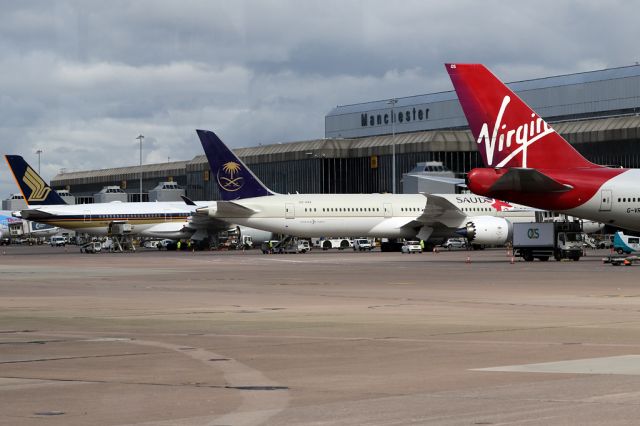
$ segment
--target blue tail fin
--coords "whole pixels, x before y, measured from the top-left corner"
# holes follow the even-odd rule
[[[64,200],[55,192],[21,156],[13,155],[5,155],[6,160],[17,184],[25,200],[29,206],[40,205],[53,205],[66,204]]]
[[[216,180],[222,199],[226,201],[263,196],[274,195],[252,172],[219,138],[214,132],[203,130],[196,130],[209,163],[211,171]]]

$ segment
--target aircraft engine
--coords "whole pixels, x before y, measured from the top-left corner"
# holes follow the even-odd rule
[[[472,218],[466,223],[465,227],[457,231],[457,233],[466,237],[471,244],[492,245],[503,245],[511,238],[513,226],[507,219],[490,216],[478,216]]]

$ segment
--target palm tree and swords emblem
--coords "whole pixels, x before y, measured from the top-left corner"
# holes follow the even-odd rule
[[[218,182],[222,188],[229,192],[233,192],[239,190],[243,185],[244,178],[241,176],[237,176],[241,170],[241,166],[236,162],[231,161],[222,165],[218,172]],[[220,170],[221,171],[227,176],[221,176]]]

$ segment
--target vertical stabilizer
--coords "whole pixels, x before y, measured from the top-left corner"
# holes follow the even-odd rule
[[[246,198],[274,195],[253,173],[220,139],[214,132],[205,130],[196,130],[199,137],[211,169],[212,177],[216,182],[223,200],[227,201]]]
[[[518,167],[548,169],[559,168],[599,167],[588,161],[512,91],[488,70],[483,64],[445,64],[458,96],[461,105],[486,167],[500,168],[505,167]]]
[[[5,155],[5,159],[22,194],[26,202],[29,206],[44,205],[55,205],[66,204],[64,200],[55,192],[21,156],[15,155]]]

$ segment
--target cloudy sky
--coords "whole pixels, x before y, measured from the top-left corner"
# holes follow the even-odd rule
[[[484,62],[503,80],[510,81],[633,64],[640,59],[638,48],[640,2],[628,1],[424,1],[345,1],[249,1],[163,0],[135,1],[16,1],[0,0],[0,146],[3,154],[21,154],[37,168],[36,150],[41,149],[42,176],[48,181],[62,169],[73,171],[136,165],[139,161],[138,134],[144,134],[143,162],[148,163],[192,159],[201,149],[194,128],[215,129],[232,148],[324,137],[324,116],[335,105],[413,95],[453,89],[442,64],[446,62]],[[17,190],[4,163],[0,169],[0,199]]]

